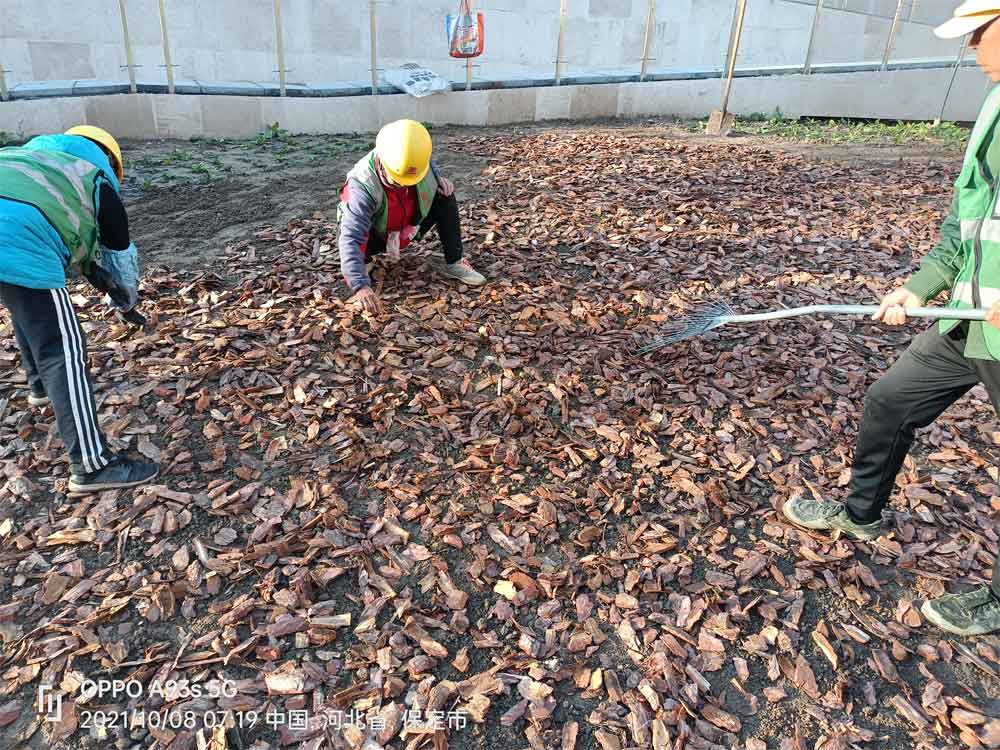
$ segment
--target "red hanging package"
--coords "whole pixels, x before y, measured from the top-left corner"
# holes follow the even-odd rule
[[[454,58],[469,58],[476,57],[482,54],[484,47],[484,18],[481,12],[472,13],[469,4],[468,0],[461,0],[457,15],[448,15],[446,19],[446,26],[449,42],[449,55]]]

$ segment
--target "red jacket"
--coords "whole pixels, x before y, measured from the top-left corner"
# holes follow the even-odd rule
[[[413,226],[418,207],[416,189],[412,187],[402,186],[391,186],[383,183],[386,197],[387,212],[387,233],[400,232],[408,226]],[[404,234],[400,238],[400,250],[410,244],[411,239]],[[346,184],[342,191],[341,200],[348,201],[348,188]],[[366,255],[367,239],[361,245],[362,252]]]

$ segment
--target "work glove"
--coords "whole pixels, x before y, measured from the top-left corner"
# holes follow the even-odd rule
[[[407,244],[415,237],[419,230],[418,226],[407,226],[403,230],[389,233],[386,242],[386,254],[389,260],[393,263],[398,262],[400,258],[400,251],[403,243]]]
[[[124,251],[113,251],[102,247],[101,257],[82,273],[96,289],[106,294],[105,301],[116,313],[121,321],[146,329],[148,321],[137,309],[138,299],[138,281],[139,277],[136,247],[131,245]]]

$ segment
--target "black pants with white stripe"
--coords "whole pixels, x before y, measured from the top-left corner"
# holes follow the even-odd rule
[[[110,454],[99,426],[87,363],[86,341],[66,289],[38,290],[0,282],[0,302],[9,310],[29,385],[36,387],[39,382],[51,401],[61,436],[68,450],[73,474],[84,474],[99,470],[108,464]]]

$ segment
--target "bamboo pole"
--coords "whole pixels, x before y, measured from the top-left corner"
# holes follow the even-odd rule
[[[465,58],[466,76],[466,91],[471,90],[472,78],[472,58]],[[469,0],[469,12],[475,21],[475,14],[472,0]]]
[[[805,59],[803,67],[803,74],[807,75],[811,73],[812,60],[822,11],[823,10],[824,0],[816,0],[816,6],[810,35]]]
[[[281,0],[273,0],[275,29],[276,35],[276,49],[279,80],[280,97],[286,96],[286,69],[284,51],[282,20]]]
[[[128,70],[130,85],[130,90],[133,94],[137,93],[137,89],[133,51],[129,32],[126,5],[126,0],[119,0],[120,14],[123,33],[123,39],[126,55],[126,66]]]
[[[644,81],[647,74],[649,55],[653,33],[653,29],[655,22],[655,0],[649,0],[645,32],[643,54],[641,64],[640,77],[640,81]]]
[[[557,47],[555,65],[555,85],[560,85],[562,74],[562,69],[564,49],[564,44],[567,14],[567,8],[568,0],[560,0],[559,31],[557,41]]]
[[[161,36],[168,89],[169,94],[175,94],[175,84],[166,14],[165,5],[165,0],[158,0],[160,26],[161,28]]]
[[[7,86],[4,69],[2,63],[0,63],[0,101],[7,101],[9,98],[9,92]]]
[[[897,5],[890,29],[889,35],[887,39],[881,66],[882,71],[886,70],[895,41],[901,19],[903,7],[905,0],[897,0]]]
[[[377,32],[376,9],[376,0],[369,0],[370,24],[371,71],[371,81],[372,95],[378,95],[379,80],[377,65]]]
[[[943,121],[946,108],[950,95],[958,73],[968,49],[969,39],[969,35],[966,35],[963,39],[951,76],[941,107],[938,118],[934,122],[935,127]]]

